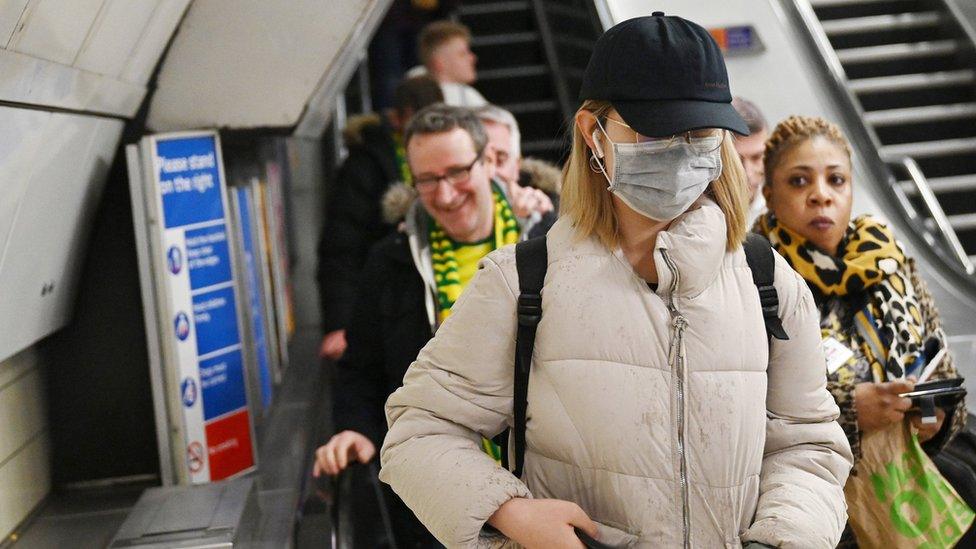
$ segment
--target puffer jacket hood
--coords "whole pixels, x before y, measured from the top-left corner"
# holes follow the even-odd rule
[[[743,250],[726,251],[724,215],[715,203],[705,197],[658,236],[654,256],[659,283],[654,291],[636,274],[621,250],[609,250],[593,237],[580,239],[568,219],[561,218],[548,233],[549,262],[528,390],[527,448],[522,479],[499,467],[480,450],[479,438],[495,436],[511,424],[516,303],[519,288],[513,246],[491,253],[454,307],[451,317],[408,369],[403,386],[387,400],[388,433],[381,454],[381,479],[389,484],[439,540],[450,547],[504,546],[508,542],[483,530],[486,519],[513,497],[555,498],[576,502],[600,527],[599,540],[616,547],[737,547],[751,540],[783,548],[833,548],[846,522],[843,488],[853,460],[845,436],[836,421],[837,407],[826,388],[817,312],[805,282],[777,255],[775,273],[780,318],[791,339],[767,341],[757,292]]]
[[[522,162],[522,168],[523,180],[529,185],[552,195],[558,195],[561,187],[561,173],[554,165],[542,160],[531,158],[525,158]],[[407,213],[418,196],[414,188],[403,183],[399,183],[390,187],[384,195],[382,201],[383,218],[386,223],[395,224],[405,219]]]

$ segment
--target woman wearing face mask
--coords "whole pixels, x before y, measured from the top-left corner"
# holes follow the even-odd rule
[[[912,401],[897,395],[911,391],[925,364],[947,345],[938,312],[923,280],[889,228],[873,216],[863,215],[851,220],[853,191],[850,144],[837,126],[821,118],[793,116],[778,124],[767,142],[764,158],[766,182],[762,190],[770,211],[759,219],[755,230],[767,236],[775,248],[806,280],[820,309],[822,334],[827,361],[828,386],[842,412],[839,420],[847,436],[856,461],[860,459],[861,435],[905,421],[910,422],[925,450],[933,456],[961,429],[967,416],[963,399],[952,410],[937,409],[936,422],[924,423],[918,414],[908,413]],[[928,379],[932,380],[959,377],[947,352]],[[852,535],[847,533],[842,547],[857,547]],[[871,339],[887,342],[885,348],[870,344]]]
[[[726,69],[716,44],[702,27],[678,17],[656,14],[619,23],[598,41],[583,82],[571,156],[564,173],[562,215],[547,237],[548,267],[528,389],[527,446],[523,474],[518,479],[479,450],[481,437],[493,437],[513,423],[513,369],[518,279],[512,247],[491,253],[435,337],[423,350],[386,406],[390,429],[382,450],[382,476],[441,542],[449,546],[474,547],[510,539],[525,547],[583,547],[575,528],[609,546],[674,547],[834,547],[845,522],[842,488],[850,467],[850,451],[836,421],[837,408],[827,392],[814,304],[802,280],[780,258],[774,268],[780,319],[789,339],[768,342],[756,290],[740,244],[745,236],[745,179],[728,131],[745,133],[745,125],[731,106]]]

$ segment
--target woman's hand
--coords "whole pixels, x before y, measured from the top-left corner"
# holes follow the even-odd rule
[[[946,414],[942,408],[936,408],[936,423],[923,424],[921,421],[921,416],[917,414],[910,415],[910,421],[916,430],[918,439],[920,443],[924,443],[932,439],[942,428]]]
[[[907,410],[911,408],[911,399],[899,397],[899,394],[909,392],[913,389],[914,383],[910,381],[892,381],[881,383],[866,382],[855,385],[855,404],[857,411],[857,423],[862,432],[867,432],[881,429],[891,424],[903,421]]]
[[[577,504],[561,500],[514,498],[504,504],[489,518],[488,523],[505,535],[528,549],[548,547],[580,549],[585,547],[574,532],[574,526],[578,527],[596,540],[597,526]]]
[[[376,447],[366,436],[354,431],[347,430],[334,435],[327,444],[318,448],[315,453],[315,461],[313,469],[313,476],[318,477],[324,474],[331,476],[336,476],[349,466],[354,460],[366,464],[376,455]]]
[[[552,202],[549,198],[543,191],[530,187],[521,187],[516,183],[509,186],[510,192],[510,204],[513,212],[517,217],[526,218],[537,212],[541,215],[553,210],[554,206]]]

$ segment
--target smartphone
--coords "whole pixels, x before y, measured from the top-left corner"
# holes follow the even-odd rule
[[[958,377],[954,378],[931,381],[916,384],[911,392],[903,393],[898,396],[902,397],[911,398],[941,394],[953,394],[961,392],[965,394],[965,389],[961,386],[965,378]]]
[[[919,407],[923,398],[932,398],[934,402],[934,406],[946,408],[954,406],[959,400],[967,394],[966,390],[962,385],[964,378],[954,378],[927,382],[917,384],[911,392],[903,393],[898,396],[912,399],[913,409]]]

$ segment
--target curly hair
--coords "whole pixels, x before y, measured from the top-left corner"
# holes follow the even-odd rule
[[[835,124],[825,119],[817,117],[793,115],[778,123],[765,143],[765,149],[763,159],[765,174],[765,185],[771,185],[773,172],[781,160],[784,153],[803,142],[818,137],[825,138],[842,148],[850,161],[852,154],[850,144],[839,127]]]

